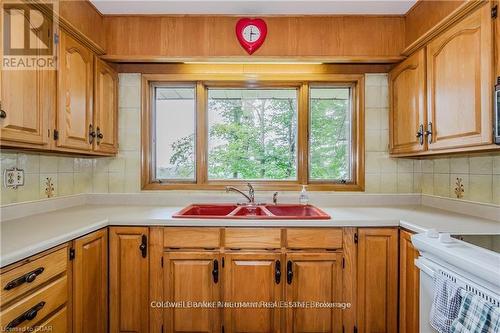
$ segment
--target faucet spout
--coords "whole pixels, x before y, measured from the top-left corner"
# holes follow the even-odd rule
[[[245,197],[248,201],[248,203],[253,203],[252,198],[246,194],[242,191],[237,188],[231,186],[227,186],[229,187],[226,187],[226,192],[235,192],[240,194]]]

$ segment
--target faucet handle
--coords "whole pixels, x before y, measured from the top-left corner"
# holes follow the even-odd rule
[[[278,202],[278,196],[279,192],[275,192],[273,195],[272,200],[274,205],[275,203],[275,206]]]

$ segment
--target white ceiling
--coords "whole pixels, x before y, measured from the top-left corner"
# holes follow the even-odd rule
[[[314,15],[367,14],[405,14],[417,0],[296,0],[221,0],[215,1],[209,0],[90,0],[102,14],[222,14],[245,15]]]

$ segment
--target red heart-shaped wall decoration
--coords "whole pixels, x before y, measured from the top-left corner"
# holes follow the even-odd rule
[[[237,22],[236,27],[236,35],[238,39],[243,48],[250,54],[254,53],[263,43],[267,35],[267,26],[264,20],[257,18],[253,19],[249,18],[242,18]]]

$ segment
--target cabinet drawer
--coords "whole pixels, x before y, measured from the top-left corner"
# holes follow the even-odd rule
[[[286,247],[294,249],[338,249],[342,248],[342,229],[306,228],[287,229],[287,236]]]
[[[3,305],[39,286],[53,277],[66,271],[68,259],[68,252],[66,247],[29,262],[6,272],[0,276],[1,286],[1,304]],[[11,287],[7,287],[10,283]]]
[[[233,248],[241,249],[245,248],[252,249],[276,249],[281,247],[281,229],[256,228],[225,228],[225,247],[230,249]]]
[[[4,328],[11,323],[22,317],[27,311],[38,308],[38,310],[30,320],[19,320],[18,325],[13,325],[18,331],[32,327],[41,319],[45,317],[67,302],[67,291],[68,287],[67,282],[67,278],[65,275],[59,279],[45,286],[39,290],[15,303],[1,312],[0,317],[1,327]]]
[[[53,315],[46,320],[39,324],[34,328],[34,332],[48,332],[67,333],[67,310],[66,306],[59,310]]]
[[[220,247],[220,230],[217,228],[206,228],[202,227],[194,228],[164,228],[164,248],[216,248]]]

